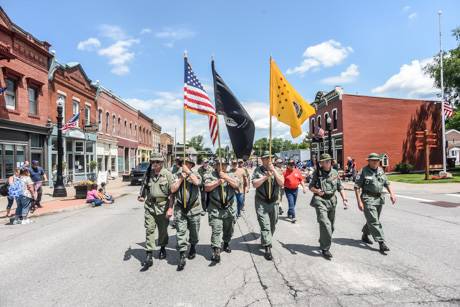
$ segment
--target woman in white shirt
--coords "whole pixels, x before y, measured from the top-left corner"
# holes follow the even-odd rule
[[[31,222],[27,217],[32,203],[34,199],[35,193],[34,184],[30,176],[29,169],[23,168],[20,172],[20,180],[22,181],[22,185],[23,191],[22,196],[19,197],[19,201],[17,205],[15,221],[14,220],[13,224],[27,224]]]

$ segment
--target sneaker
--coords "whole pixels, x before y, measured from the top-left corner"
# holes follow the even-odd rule
[[[329,250],[323,250],[321,251],[324,258],[328,259],[328,260],[332,258],[332,255]]]
[[[21,224],[21,220],[17,218],[15,218],[12,224],[14,225],[18,225]]]
[[[291,223],[296,223],[296,218],[294,217],[291,218]]]
[[[22,220],[21,224],[29,224],[33,222],[28,218]]]

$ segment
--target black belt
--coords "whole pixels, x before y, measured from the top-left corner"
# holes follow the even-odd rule
[[[364,191],[363,194],[366,195],[372,196],[375,197],[381,197],[382,193],[376,193]]]

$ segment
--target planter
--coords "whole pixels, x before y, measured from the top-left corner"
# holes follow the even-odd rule
[[[86,185],[82,185],[80,186],[74,186],[75,190],[75,198],[78,199],[86,199],[88,188],[88,186]]]

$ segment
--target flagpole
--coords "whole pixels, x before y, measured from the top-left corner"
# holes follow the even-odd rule
[[[271,80],[271,70],[272,58],[270,54],[269,65],[269,71],[270,69],[269,78],[269,127],[269,161],[272,162],[272,122],[271,105],[272,101]],[[269,187],[268,191],[269,197],[271,200],[272,190],[271,192],[272,184],[271,180],[272,180],[271,176],[270,175],[268,179],[269,181]]]
[[[186,112],[185,103],[184,101],[183,118],[183,160],[182,169],[185,164],[186,156]],[[186,207],[186,182],[186,178],[184,178],[183,185],[183,205],[185,209]],[[184,60],[187,61],[187,51],[184,51]]]
[[[221,146],[220,131],[219,118],[216,110],[216,123],[217,127],[218,145],[218,154],[220,166],[220,170],[222,171],[222,163],[221,150]],[[212,67],[214,91],[214,103],[216,106],[216,92],[217,94],[216,87],[215,73],[214,66],[214,56],[211,57],[212,61]],[[221,186],[221,193],[222,197],[221,198],[223,203],[224,199],[224,187],[222,183]]]
[[[438,11],[439,31],[440,64],[440,72],[441,94],[441,99],[442,133],[442,145],[443,167],[443,172],[446,172],[446,150],[445,131],[445,127],[444,98],[445,100],[444,93],[444,87],[443,66],[443,60],[442,41],[441,22],[442,10]]]

